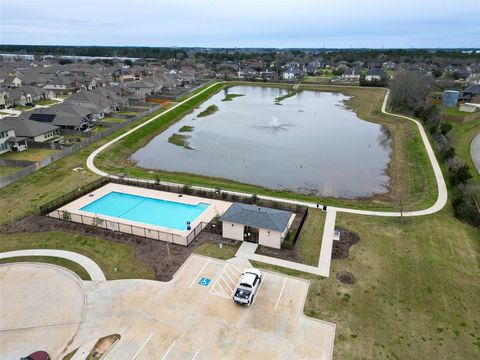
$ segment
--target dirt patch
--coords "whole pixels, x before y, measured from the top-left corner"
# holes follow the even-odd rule
[[[87,360],[90,360],[99,359],[105,355],[116,342],[120,339],[120,335],[116,334],[108,336],[99,339],[95,345],[94,346],[91,352],[87,358]]]
[[[349,251],[350,247],[357,243],[361,239],[357,234],[353,232],[348,230],[340,229],[341,233],[340,236],[340,240],[337,241],[333,240],[332,255],[332,259],[343,259],[349,257]]]
[[[95,227],[44,216],[34,215],[30,215],[16,222],[13,227],[9,224],[0,228],[0,232],[5,233],[29,233],[53,231],[61,231],[74,234],[84,235],[93,238],[101,239],[130,245],[135,248],[135,257],[140,261],[150,266],[154,269],[156,279],[162,281],[168,281],[172,279],[173,275],[184,262],[197,246],[209,240],[208,233],[203,236],[199,236],[187,247],[181,245],[169,244],[165,242],[119,232],[112,231]]]
[[[343,284],[354,284],[356,281],[356,279],[352,273],[348,272],[340,272],[336,273],[336,279],[339,281]]]

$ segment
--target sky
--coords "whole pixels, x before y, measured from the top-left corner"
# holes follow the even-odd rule
[[[459,48],[480,47],[480,0],[255,0],[68,0],[0,0],[0,44],[148,46],[226,47],[335,48]]]

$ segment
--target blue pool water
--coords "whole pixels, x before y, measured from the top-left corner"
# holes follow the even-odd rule
[[[202,203],[194,205],[140,196],[118,192],[111,192],[97,200],[79,209],[97,215],[104,215],[158,226],[180,230],[187,230],[187,221],[193,222],[210,204]]]

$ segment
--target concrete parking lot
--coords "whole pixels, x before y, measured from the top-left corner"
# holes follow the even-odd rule
[[[104,282],[83,282],[83,288],[87,295],[84,319],[64,354],[86,343],[110,334],[121,334],[121,339],[107,355],[105,359],[255,359],[260,358],[283,359],[301,358],[310,359],[330,359],[332,355],[335,328],[332,324],[308,318],[302,314],[309,282],[273,273],[265,273],[261,288],[252,306],[247,308],[234,304],[231,296],[243,268],[220,260],[192,255],[179,270],[173,280],[167,283],[143,280],[124,280]],[[63,347],[53,343],[49,350],[53,352]]]
[[[67,344],[75,335],[83,316],[85,301],[81,280],[74,274],[60,267],[49,265],[17,263],[13,265],[0,265],[0,359],[19,359],[37,350],[47,348],[54,354],[60,353]]]

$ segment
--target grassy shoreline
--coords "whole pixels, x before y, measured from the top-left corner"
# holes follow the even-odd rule
[[[277,197],[324,203],[328,205],[356,208],[395,211],[399,211],[401,198],[405,210],[426,208],[435,202],[437,195],[436,181],[417,128],[414,123],[381,113],[380,109],[384,94],[384,89],[337,86],[320,86],[302,85],[300,90],[312,90],[344,93],[352,97],[346,101],[346,106],[354,110],[362,120],[378,123],[386,127],[393,138],[393,150],[387,172],[391,179],[389,192],[371,197],[350,199],[327,197],[315,194],[309,195],[299,194],[294,192],[273,190],[250,184],[245,184],[230,180],[193,174],[169,172],[137,167],[129,158],[132,153],[149,142],[154,137],[185,116],[201,103],[225,87],[240,85],[271,86],[289,89],[292,85],[282,84],[265,84],[233,82],[219,84],[197,98],[190,98],[190,106],[183,105],[182,111],[169,114],[146,126],[150,131],[141,130],[132,134],[98,155],[95,161],[98,167],[110,173],[150,179],[159,178],[165,181],[216,188]]]

